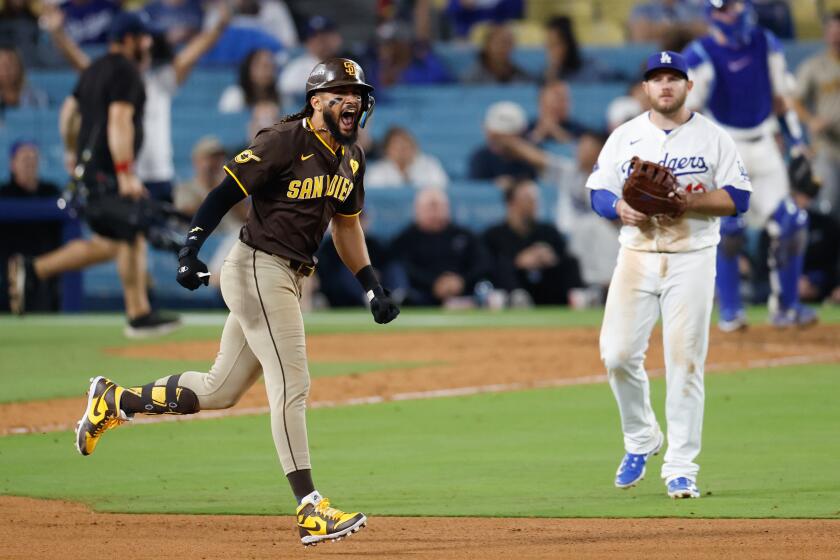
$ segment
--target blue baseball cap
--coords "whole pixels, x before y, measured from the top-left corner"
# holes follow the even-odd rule
[[[121,12],[112,19],[108,37],[110,42],[116,42],[120,41],[127,35],[149,35],[153,34],[153,30],[147,22],[147,19],[135,12]]]
[[[38,145],[34,140],[30,139],[19,139],[12,144],[9,151],[9,155],[10,159],[15,157],[15,156],[20,149],[26,147],[31,147],[38,150]]]
[[[304,31],[304,38],[307,39],[320,33],[335,31],[337,28],[335,22],[331,19],[327,17],[319,15],[315,15],[307,20]]]
[[[683,56],[677,52],[671,51],[663,51],[650,55],[647,60],[646,68],[643,79],[648,80],[651,74],[656,71],[664,69],[671,70],[680,74],[686,79],[688,79],[688,66]]]

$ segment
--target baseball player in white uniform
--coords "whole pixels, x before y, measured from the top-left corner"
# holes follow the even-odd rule
[[[648,377],[643,364],[650,335],[661,311],[662,316],[667,389],[666,412],[668,445],[661,474],[672,498],[696,498],[701,496],[696,483],[699,466],[694,462],[700,451],[704,403],[704,369],[715,286],[716,250],[720,239],[719,216],[741,215],[748,209],[751,185],[732,138],[710,119],[686,109],[685,100],[692,87],[685,59],[677,52],[665,51],[649,57],[643,86],[653,108],[616,129],[609,138],[587,183],[594,211],[603,217],[622,221],[619,239],[621,247],[610,286],[600,338],[600,351],[619,409],[626,453],[617,471],[615,485],[620,488],[631,488],[644,477],[646,461],[664,445],[665,439],[650,404]],[[633,209],[622,198],[622,187],[630,171],[630,161],[634,156],[669,167],[675,175],[688,207],[686,213],[678,219],[656,216],[650,217]]]
[[[804,152],[805,146],[802,129],[791,102],[794,80],[788,71],[780,42],[771,32],[758,26],[750,0],[706,0],[706,16],[711,33],[692,42],[684,52],[694,86],[687,101],[688,109],[701,110],[731,134],[749,172],[756,193],[746,218],[726,217],[721,224],[722,241],[717,261],[717,283],[720,312],[719,328],[727,333],[747,327],[739,286],[741,277],[737,260],[745,242],[744,227],[765,228],[771,241],[768,259],[771,283],[770,322],[777,327],[806,326],[818,321],[816,313],[799,302],[798,284],[803,268],[808,226],[808,212],[797,207],[790,195],[788,173],[774,135],[781,129],[793,156]]]

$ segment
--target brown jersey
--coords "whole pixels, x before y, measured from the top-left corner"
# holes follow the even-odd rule
[[[311,264],[333,214],[352,216],[361,212],[364,200],[363,176],[365,169],[364,151],[356,144],[333,151],[318,132],[312,130],[310,120],[304,119],[274,125],[259,132],[250,147],[233,158],[224,168],[244,192],[252,197],[252,207],[245,225],[241,230],[240,239],[249,246],[271,254]]]

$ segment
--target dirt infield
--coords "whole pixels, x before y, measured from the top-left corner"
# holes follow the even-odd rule
[[[598,353],[598,329],[501,329],[317,335],[308,337],[309,360],[320,362],[423,362],[431,365],[313,379],[311,393],[312,407],[508,390],[605,381]],[[807,330],[775,330],[761,325],[746,332],[726,336],[714,331],[711,338],[707,372],[764,367],[793,363],[840,362],[840,325],[823,325]],[[83,391],[88,387],[82,382],[79,397],[0,405],[0,434],[71,429],[84,407]],[[216,341],[111,348],[107,352],[127,357],[146,358],[207,360],[209,367],[219,347]],[[267,402],[263,386],[257,383],[230,413],[264,413]],[[647,363],[651,375],[659,375],[662,364],[661,334],[657,331],[652,338]],[[119,372],[91,372],[107,374],[119,381]]]
[[[840,520],[697,520],[675,519],[522,519],[374,517],[365,529],[349,539],[305,549],[298,541],[292,517],[246,516],[131,515],[94,513],[81,504],[0,496],[0,557],[10,560],[55,559],[71,560],[95,557],[204,559],[323,558],[443,559],[454,560],[479,558],[488,560],[535,559],[633,559],[643,558],[716,559],[832,559],[840,557]]]

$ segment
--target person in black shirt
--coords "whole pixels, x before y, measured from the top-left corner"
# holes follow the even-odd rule
[[[71,96],[66,99],[61,111],[60,126],[65,143],[76,150],[78,163],[84,164],[83,179],[90,182],[101,181],[100,175],[116,177],[119,194],[135,199],[143,195],[143,188],[133,169],[133,158],[140,149],[143,139],[142,119],[146,98],[145,91],[138,66],[146,51],[151,48],[151,36],[139,16],[124,12],[115,21],[108,52],[96,60],[82,72]],[[69,126],[71,117],[79,119],[77,131]]]
[[[570,88],[566,82],[560,81],[553,81],[542,86],[539,95],[539,111],[536,119],[530,123],[526,137],[530,141],[540,145],[547,143],[565,144],[576,141],[586,128],[572,118],[572,105]]]
[[[45,253],[60,245],[62,237],[62,223],[56,219],[47,221],[31,221],[0,224],[0,262],[8,263],[3,278],[8,278],[8,270],[14,272],[25,264],[31,256]],[[27,141],[18,141],[12,145],[10,152],[10,166],[11,174],[9,182],[0,187],[0,198],[21,200],[44,199],[45,204],[54,204],[61,192],[55,184],[41,180],[38,173],[39,153],[38,148],[34,143]],[[40,311],[58,310],[59,300],[58,282],[42,283],[30,282],[28,286],[23,284],[20,291],[16,282],[13,290],[8,291],[8,309],[15,311],[22,301],[28,301],[30,309]],[[6,310],[6,301],[0,307]]]
[[[23,140],[14,143],[10,150],[10,181],[0,187],[0,196],[8,198],[50,197],[57,198],[60,194],[60,189],[53,183],[41,180],[39,176],[39,150],[37,145],[29,141]]]
[[[415,222],[406,228],[392,243],[392,252],[404,264],[410,287],[406,303],[416,305],[434,305],[445,304],[452,298],[472,293],[476,282],[486,277],[489,272],[489,260],[477,237],[466,229],[451,223],[448,198],[441,189],[428,188],[419,192],[415,199]]]
[[[793,171],[791,174],[791,186],[793,198],[798,206],[808,211],[808,229],[804,255],[803,273],[799,281],[799,294],[802,301],[821,302],[826,300],[840,303],[840,224],[831,214],[823,212],[814,201],[821,187],[819,182],[803,180],[796,181]],[[770,244],[766,233],[762,237],[762,244]]]
[[[554,226],[537,221],[539,195],[537,185],[528,179],[517,182],[505,192],[507,211],[506,221],[488,229],[482,237],[494,260],[492,281],[495,287],[510,292],[521,289],[527,290],[535,304],[548,304],[563,305],[567,303],[569,289],[582,285],[578,264],[575,258],[567,253],[564,239]]]
[[[146,266],[147,250],[145,238],[126,226],[123,220],[114,216],[112,209],[120,200],[137,201],[148,194],[134,170],[134,159],[143,142],[143,114],[146,96],[138,66],[151,49],[151,35],[143,20],[136,14],[125,12],[115,17],[110,31],[108,52],[96,60],[82,72],[72,94],[65,100],[60,113],[60,128],[66,149],[76,155],[75,177],[89,192],[85,214],[89,225],[97,236],[96,245],[103,248],[98,256],[107,259],[115,257],[122,285],[128,323],[124,333],[130,337],[143,337],[171,332],[181,324],[177,318],[164,316],[152,311],[147,294]],[[47,275],[90,265],[97,255],[76,251],[76,244],[72,248],[53,256]]]
[[[493,180],[500,184],[505,185],[515,179],[523,177],[535,178],[537,174],[536,169],[525,162],[512,158],[507,154],[498,140],[500,135],[521,135],[527,128],[527,116],[524,110],[519,104],[509,101],[499,101],[488,107],[484,120],[484,128],[486,143],[475,150],[470,156],[468,167],[468,178],[482,180]]]
[[[350,270],[345,266],[339,255],[331,236],[326,236],[316,254],[317,261],[318,289],[324,296],[331,308],[361,306],[367,305],[367,298],[365,293]],[[376,238],[370,235],[367,230],[367,220],[362,213],[360,220],[365,231],[365,242],[372,265],[384,284],[389,285],[394,295],[395,299],[400,300],[396,295],[405,286],[397,266],[393,261],[387,246]]]
[[[803,301],[820,302],[830,298],[836,303],[840,302],[840,226],[833,216],[813,209],[809,209],[808,236],[804,259],[803,275],[800,279],[799,286],[800,297]]]

